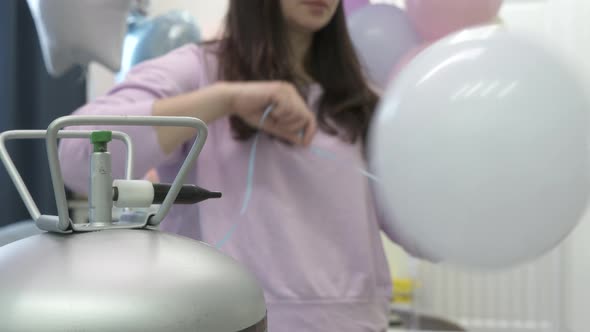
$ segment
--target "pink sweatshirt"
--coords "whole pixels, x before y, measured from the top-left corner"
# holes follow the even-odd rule
[[[253,190],[248,210],[243,217],[239,214],[246,187],[248,156],[253,141],[241,142],[232,138],[228,119],[224,118],[209,125],[209,137],[188,182],[223,192],[224,198],[205,202],[198,206],[180,206],[173,209],[163,224],[162,229],[213,244],[221,240],[234,224],[238,222],[238,228],[222,250],[255,273],[264,288],[269,312],[269,332],[313,331],[332,332],[384,331],[387,325],[391,288],[391,280],[380,237],[380,226],[371,192],[369,180],[353,170],[359,167],[366,168],[360,144],[350,145],[333,136],[318,131],[312,145],[340,156],[338,162],[317,156],[305,148],[292,147],[263,135],[259,140]],[[160,58],[141,64],[130,73],[125,82],[115,87],[109,94],[90,103],[74,113],[81,115],[151,115],[153,102],[158,99],[186,93],[213,84],[217,79],[217,62],[215,54],[191,44]],[[163,182],[172,182],[184,158],[187,147],[167,156],[160,150],[155,131],[148,127],[132,127],[122,129],[129,133],[136,144],[135,174],[144,174],[151,168],[156,167]],[[87,170],[92,147],[84,140],[65,140],[60,147],[60,156],[67,185],[78,192],[86,192],[88,180]],[[117,143],[111,143],[115,178],[123,178],[124,149]],[[311,110],[317,110],[321,90],[320,86],[312,86],[307,101]]]

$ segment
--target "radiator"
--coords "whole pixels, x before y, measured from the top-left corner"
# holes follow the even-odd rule
[[[417,312],[454,321],[469,331],[484,332],[520,331],[559,332],[566,331],[562,328],[564,319],[564,271],[565,249],[559,248],[537,261],[514,269],[498,272],[469,271],[453,267],[414,262],[417,285],[414,296],[413,309]]]

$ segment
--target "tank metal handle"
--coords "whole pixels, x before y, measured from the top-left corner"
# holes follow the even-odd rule
[[[197,129],[197,134],[194,142],[164,201],[155,215],[146,220],[149,226],[157,227],[163,220],[168,213],[177,197],[191,168],[204,146],[208,132],[206,124],[197,118],[183,117],[134,116],[66,116],[54,120],[48,127],[46,139],[47,152],[58,212],[59,220],[57,227],[64,232],[70,227],[71,223],[69,216],[63,178],[58,157],[58,151],[57,140],[59,136],[59,131],[65,127],[74,126],[102,125],[115,126],[187,127]]]
[[[37,206],[6,148],[6,141],[11,140],[38,139],[46,139],[47,135],[47,130],[14,130],[0,133],[0,158],[26,207],[33,220],[37,223],[38,227],[46,231],[63,232],[67,232],[71,222],[68,214],[66,217],[66,222],[58,227],[52,227],[44,223],[38,222],[42,219],[48,219],[50,216],[43,216],[40,212]],[[121,141],[125,144],[127,151],[127,159],[125,173],[126,179],[131,180],[133,177],[133,147],[131,139],[126,133],[114,131],[113,136],[114,139]],[[79,131],[62,131],[57,132],[57,138],[64,139],[87,139],[91,136],[92,132],[87,130]],[[62,188],[65,196],[65,190],[62,183]]]

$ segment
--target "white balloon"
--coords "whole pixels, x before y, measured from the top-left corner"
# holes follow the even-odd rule
[[[68,70],[77,65],[85,66],[92,62],[97,62],[114,71],[119,71],[124,38],[127,30],[126,23],[132,0],[27,0],[37,29],[45,63],[48,71],[53,76],[61,76]]]
[[[370,149],[372,166],[381,180],[378,191],[391,227],[424,254],[449,263],[472,267],[496,268],[512,266],[538,257],[558,245],[577,224],[585,209],[589,194],[589,103],[575,76],[553,55],[542,47],[497,27],[482,27],[461,32],[446,38],[425,50],[407,66],[386,93],[372,127]]]

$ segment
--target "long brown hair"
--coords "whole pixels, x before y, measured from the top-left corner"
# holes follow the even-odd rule
[[[323,88],[323,94],[319,105],[318,122],[321,129],[333,135],[338,134],[351,143],[360,138],[365,140],[373,111],[378,100],[367,84],[358,59],[349,36],[343,6],[341,1],[332,20],[320,31],[316,32],[305,64],[307,72]],[[225,35],[219,44],[219,74],[225,81],[281,80],[293,83],[297,82],[291,59],[291,51],[279,0],[231,0],[227,18]],[[232,117],[230,121],[235,137],[242,140],[249,139],[255,134],[256,130],[237,117]]]

